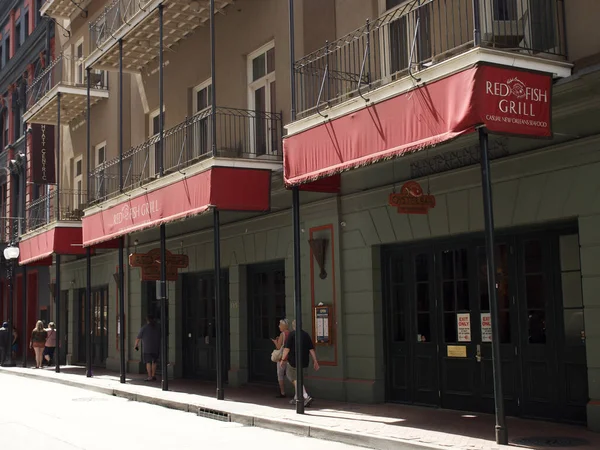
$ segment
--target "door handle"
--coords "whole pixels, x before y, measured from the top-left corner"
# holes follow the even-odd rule
[[[481,355],[481,345],[479,344],[477,345],[476,358],[477,362],[480,363],[482,358]]]

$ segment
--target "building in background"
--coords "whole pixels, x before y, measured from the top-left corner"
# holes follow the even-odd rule
[[[55,318],[66,339],[64,359],[119,370],[123,356],[128,372],[144,370],[132,344],[147,312],[168,325],[169,376],[215,380],[220,366],[230,385],[277,381],[270,354],[279,319],[294,316],[294,272],[291,187],[301,188],[301,279],[304,329],[313,333],[322,365],[319,375],[309,372],[307,382],[316,396],[356,402],[397,402],[493,413],[493,389],[482,188],[477,128],[484,125],[489,135],[496,243],[500,336],[506,409],[512,415],[582,423],[600,430],[598,383],[600,339],[592,330],[600,309],[594,292],[599,278],[600,162],[598,147],[600,32],[591,19],[600,6],[591,0],[575,5],[562,0],[295,0],[294,64],[291,68],[288,1],[214,0],[214,16],[208,0],[131,2],[95,0],[78,6],[67,0],[47,0],[41,10],[70,32],[57,34],[51,63],[30,86],[31,102],[24,116],[26,123],[53,128],[57,136],[57,188],[45,193],[42,219],[22,237],[21,264],[28,265],[53,256],[52,281],[61,298],[61,315]],[[160,308],[161,248],[166,247],[167,308]],[[92,327],[87,333],[85,315],[88,287]],[[215,287],[220,287],[222,311],[215,310]],[[119,321],[120,301],[124,301],[125,323]],[[40,206],[30,199],[27,212]],[[91,333],[91,353],[84,345]]]
[[[40,0],[0,0],[0,206],[0,240],[2,249],[9,244],[17,244],[29,224],[23,209],[26,202],[33,202],[44,192],[45,187],[31,182],[27,163],[31,148],[31,142],[24,116],[28,108],[27,93],[33,82],[49,63],[48,50],[54,35],[54,23],[40,16]],[[3,320],[8,320],[9,284],[8,278],[11,273],[14,292],[13,325],[22,337],[25,316],[23,312],[24,287],[27,304],[25,335],[32,329],[36,320],[41,319],[47,323],[51,313],[51,299],[48,288],[49,282],[48,260],[42,265],[34,264],[25,269],[16,265],[12,271],[2,255],[2,264],[0,270],[0,314]],[[24,349],[21,345],[19,356]]]

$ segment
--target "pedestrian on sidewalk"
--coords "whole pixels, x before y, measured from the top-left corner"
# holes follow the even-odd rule
[[[30,343],[30,348],[33,348],[35,354],[36,368],[41,368],[43,360],[43,350],[44,350],[47,337],[47,333],[45,329],[41,320],[37,320],[36,326],[32,331]]]
[[[294,386],[295,390],[295,394],[294,399],[290,401],[290,404],[295,404],[298,395],[296,383],[297,379],[297,370],[303,370],[309,367],[309,354],[312,358],[314,371],[319,371],[319,365],[313,343],[312,339],[308,333],[301,329],[299,337],[302,341],[302,354],[298,360],[295,349],[297,334],[295,319],[292,324],[292,331],[289,335],[286,341],[282,358],[280,364],[285,367],[289,359],[289,366],[286,370],[287,376]],[[305,407],[309,407],[313,400],[308,394],[303,385],[303,395]]]
[[[4,363],[8,354],[9,350],[10,338],[8,328],[8,323],[5,321],[0,329],[0,365]]]
[[[46,329],[47,334],[47,338],[45,342],[45,346],[43,354],[43,358],[47,363],[48,367],[51,365],[51,361],[54,357],[55,350],[56,346],[56,331],[54,322],[49,322],[49,328]]]
[[[277,374],[280,392],[275,398],[286,398],[284,381],[286,376],[287,366],[280,364],[284,349],[285,344],[290,333],[289,328],[289,323],[287,319],[282,319],[279,323],[279,327],[280,333],[278,337],[272,340],[276,349],[272,355],[272,360],[275,359],[277,370]]]
[[[147,323],[139,331],[135,344],[135,350],[138,351],[140,340],[142,343],[142,348],[143,362],[145,362],[148,376],[144,381],[156,381],[156,368],[160,353],[161,333],[160,329],[157,325],[153,315],[147,315]],[[167,374],[163,374],[164,378]]]

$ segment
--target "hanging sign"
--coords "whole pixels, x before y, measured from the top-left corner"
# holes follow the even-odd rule
[[[31,150],[30,154],[31,164],[31,182],[38,184],[53,184],[56,182],[55,171],[55,143],[54,126],[49,125],[31,124]]]
[[[423,190],[419,183],[415,181],[409,181],[402,186],[399,193],[392,193],[389,197],[389,205],[397,208],[398,213],[411,214],[427,214],[431,208],[434,208],[436,203],[435,196],[423,193]]]
[[[492,334],[491,317],[491,313],[481,313],[481,334],[482,342],[492,342]]]
[[[129,265],[132,267],[137,267],[141,268],[141,281],[157,281],[161,279],[160,272],[161,265],[160,262],[160,249],[154,249],[145,254],[137,253],[129,255]],[[177,281],[178,269],[184,268],[188,267],[189,259],[187,255],[177,254],[173,254],[167,250],[166,253],[166,263],[167,281]]]
[[[470,317],[470,313],[458,313],[457,318],[458,342],[471,342],[471,330]]]

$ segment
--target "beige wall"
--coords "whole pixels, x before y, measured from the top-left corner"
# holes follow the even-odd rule
[[[570,61],[575,61],[598,54],[600,53],[600,27],[597,26],[597,20],[600,15],[600,3],[596,0],[579,0],[575,2],[571,1],[565,0],[566,33],[568,57]]]

